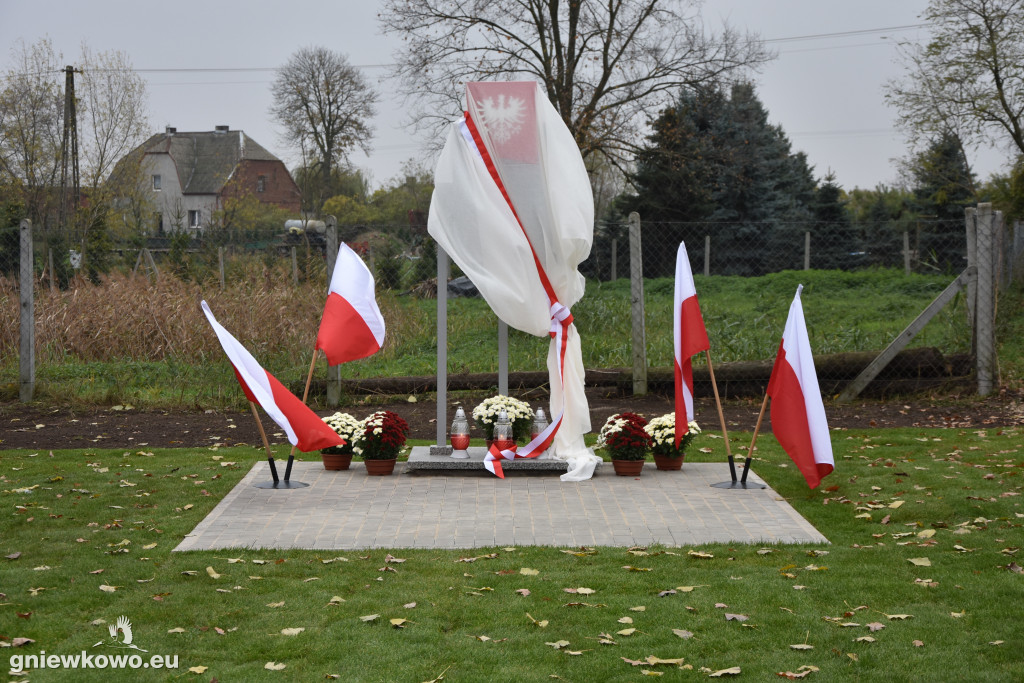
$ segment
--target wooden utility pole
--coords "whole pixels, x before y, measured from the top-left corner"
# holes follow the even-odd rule
[[[61,151],[61,189],[60,226],[65,235],[69,235],[69,219],[73,222],[80,198],[79,153],[78,149],[77,116],[74,77],[76,70],[69,64],[65,69],[65,88],[63,132]]]

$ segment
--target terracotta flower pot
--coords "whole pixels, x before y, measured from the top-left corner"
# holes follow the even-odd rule
[[[623,460],[613,459],[612,462],[615,474],[619,476],[639,476],[643,470],[644,460]]]
[[[352,459],[352,453],[337,454],[320,452],[325,470],[334,471],[348,470]]]
[[[675,456],[653,454],[654,461],[658,470],[671,471],[677,471],[681,469],[685,456],[682,454]]]
[[[368,475],[373,476],[392,475],[398,458],[393,459],[381,460],[376,459],[365,460],[366,471]]]

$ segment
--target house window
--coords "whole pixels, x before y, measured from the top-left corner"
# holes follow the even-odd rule
[[[161,237],[164,233],[164,230],[162,213],[156,212],[154,215],[154,220],[155,234]]]
[[[155,191],[161,191],[161,175],[155,173],[152,177],[152,189]]]
[[[190,228],[199,228],[201,224],[201,212],[198,210],[188,210],[188,224]]]
[[[266,175],[259,175],[257,179],[257,192],[261,193],[265,192],[266,182]]]

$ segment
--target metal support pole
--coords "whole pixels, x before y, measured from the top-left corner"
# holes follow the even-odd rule
[[[31,402],[34,396],[35,368],[34,348],[35,342],[34,311],[33,245],[32,222],[24,218],[20,223],[20,270],[19,274],[20,302],[19,401],[24,402]]]
[[[633,212],[628,216],[630,243],[631,310],[632,328],[633,387],[633,395],[647,395],[647,366],[645,332],[641,227],[639,213]]]
[[[451,455],[452,449],[447,444],[447,349],[448,344],[447,331],[447,284],[450,272],[449,256],[439,244],[437,250],[437,358],[436,403],[437,416],[436,423],[436,444],[430,447],[430,455]]]
[[[808,230],[806,233],[805,231],[804,256],[804,270],[806,271],[810,270],[810,256],[811,238],[811,234]]]
[[[509,359],[508,336],[508,324],[499,318],[498,323],[498,393],[502,395],[509,395]]]

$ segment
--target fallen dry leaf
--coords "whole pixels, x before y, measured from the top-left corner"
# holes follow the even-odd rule
[[[306,629],[303,627],[294,627],[292,628],[286,628],[281,630],[280,633],[287,636],[294,636],[301,633]]]
[[[207,574],[214,579],[219,579],[222,575],[218,573],[214,570],[212,566],[208,566],[206,569]]]
[[[378,614],[374,614],[370,615],[360,616],[359,619],[364,622],[368,622],[372,621],[376,619],[381,615]]]
[[[268,670],[277,671],[282,670],[286,668],[286,664],[271,661],[264,664],[264,669]]]
[[[189,668],[188,671],[195,674],[202,674],[209,669],[205,666],[195,666]]]
[[[708,677],[721,677],[727,675],[739,675],[741,672],[741,668],[738,666],[711,672]]]
[[[693,632],[683,629],[672,629],[672,632],[679,637],[684,639],[688,639],[694,636]]]

